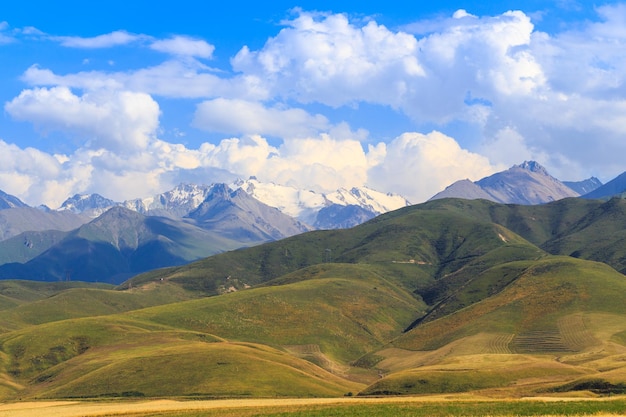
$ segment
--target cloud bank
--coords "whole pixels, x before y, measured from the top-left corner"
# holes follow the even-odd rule
[[[244,46],[230,60],[230,69],[216,69],[207,65],[217,52],[213,43],[180,34],[163,40],[119,31],[91,38],[53,37],[62,47],[85,48],[135,47],[166,55],[164,62],[122,71],[103,69],[63,73],[33,63],[21,76],[28,87],[5,103],[4,109],[14,120],[31,122],[41,133],[62,132],[78,144],[73,154],[55,155],[11,144],[8,137],[1,142],[4,159],[28,163],[1,165],[0,188],[30,201],[57,205],[72,192],[97,192],[119,200],[162,191],[180,181],[254,175],[261,180],[326,191],[341,187],[367,185],[379,190],[400,193],[414,202],[422,202],[456,180],[466,178],[476,180],[526,159],[535,159],[547,166],[552,174],[566,181],[596,175],[607,181],[624,170],[626,119],[626,49],[619,47],[626,42],[626,5],[597,7],[597,19],[551,35],[536,30],[530,17],[519,10],[481,18],[461,10],[446,18],[416,22],[401,28],[389,28],[371,19],[354,19],[344,14],[299,12],[257,50]],[[193,104],[189,124],[202,131],[223,137],[195,145],[167,142],[160,138],[161,101],[182,100]],[[417,129],[383,139],[371,136],[357,118],[347,122],[336,115],[347,109],[356,114],[364,104],[396,112],[409,119]],[[7,24],[0,24],[0,43],[6,38]],[[460,125],[471,133],[464,137]]]

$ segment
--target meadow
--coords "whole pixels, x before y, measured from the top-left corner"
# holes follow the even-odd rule
[[[522,416],[589,416],[604,417],[624,415],[626,408],[626,398],[622,397],[610,399],[540,398],[497,400],[475,397],[454,397],[427,396],[423,397],[304,399],[257,399],[235,400],[191,401],[158,400],[142,402],[131,401],[111,403],[106,401],[100,402],[42,402],[6,405],[0,405],[0,417],[32,417],[44,415],[48,417],[88,417],[92,416],[107,417],[122,416],[145,417],[280,417],[284,416],[301,417],[389,417],[421,417],[486,416],[499,417]]]
[[[603,262],[546,251],[546,238],[566,251],[593,246],[595,258],[620,250],[626,203],[594,203],[592,212],[575,200],[536,208],[512,207],[477,201],[439,201],[395,211],[349,230],[308,233],[272,243],[216,255],[188,265],[145,273],[120,286],[0,281],[0,400],[8,403],[1,413],[27,412],[26,406],[42,407],[45,401],[66,401],[46,410],[45,415],[62,410],[88,414],[89,407],[106,407],[97,413],[146,415],[206,415],[226,397],[249,405],[227,410],[233,415],[484,415],[590,415],[622,412],[624,403],[612,397],[626,394],[626,280],[609,257]],[[516,399],[554,396],[576,398],[577,402],[520,401]],[[273,399],[258,411],[251,403]],[[203,408],[200,414],[189,407],[196,404]],[[158,408],[133,409],[148,403]],[[372,397],[390,397],[388,403]]]

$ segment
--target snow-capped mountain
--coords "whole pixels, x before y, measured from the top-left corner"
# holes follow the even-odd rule
[[[342,188],[330,193],[323,193],[270,183],[263,183],[252,177],[247,180],[239,180],[227,185],[230,190],[235,191],[240,189],[251,197],[268,206],[276,208],[284,214],[314,228],[342,228],[354,226],[375,216],[410,204],[406,199],[398,195],[380,192],[364,187]],[[93,218],[97,217],[113,206],[122,206],[145,215],[152,215],[168,217],[175,219],[187,216],[204,202],[216,186],[222,187],[223,184],[202,185],[188,184],[180,184],[172,190],[149,197],[127,200],[121,203],[107,199],[97,194],[77,195],[65,201],[59,210],[69,210],[75,213],[83,213]],[[351,208],[346,210],[341,207]],[[335,218],[338,223],[333,223]]]
[[[70,211],[76,214],[83,214],[89,216],[87,217],[95,218],[101,215],[112,207],[119,204],[96,193],[92,194],[76,194],[64,201],[60,208],[57,210],[62,211]]]
[[[156,215],[175,218],[180,218],[185,216],[198,207],[208,196],[213,186],[189,184],[180,184],[172,190],[146,198],[139,198],[125,201],[122,205],[127,208],[146,215]]]
[[[304,223],[317,227],[319,211],[332,205],[347,206],[357,206],[370,213],[374,216],[380,214],[410,205],[410,202],[401,196],[389,193],[383,193],[364,187],[354,187],[350,189],[341,188],[331,193],[320,193],[310,190],[304,190],[293,187],[269,183],[260,182],[252,176],[249,180],[238,180],[231,184],[231,188],[240,188],[258,200],[270,206],[274,207]],[[324,229],[330,226],[326,218]],[[341,227],[337,225],[333,227]]]

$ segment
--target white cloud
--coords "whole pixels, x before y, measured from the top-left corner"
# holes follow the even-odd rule
[[[195,39],[184,36],[175,36],[169,39],[155,41],[150,46],[151,49],[162,52],[174,55],[195,57],[204,58],[211,58],[214,51],[215,47],[203,40]]]
[[[23,81],[33,86],[54,86],[58,85],[88,90],[104,88],[135,91],[139,91],[164,97],[193,99],[222,97],[227,98],[238,98],[248,100],[264,100],[269,98],[269,93],[261,81],[255,77],[243,75],[232,78],[224,78],[217,75],[214,71],[194,60],[170,60],[154,66],[127,72],[83,71],[72,74],[59,75],[48,69],[43,69],[35,64],[26,70],[22,77]]]
[[[126,71],[103,70],[61,74],[52,69],[31,66],[22,77],[31,87],[4,106],[15,119],[31,121],[43,130],[65,130],[84,140],[82,152],[70,155],[61,170],[74,165],[77,158],[108,180],[91,179],[67,187],[131,183],[138,189],[134,176],[156,188],[156,183],[213,172],[257,175],[262,179],[321,189],[367,183],[377,189],[402,193],[416,202],[425,200],[455,180],[468,177],[477,179],[525,159],[539,159],[553,174],[564,173],[572,180],[580,173],[613,176],[624,170],[626,115],[626,5],[598,7],[598,21],[580,24],[575,29],[551,35],[536,31],[528,14],[516,11],[481,18],[461,9],[447,19],[419,22],[397,31],[371,21],[355,21],[344,15],[302,12],[256,51],[244,46],[231,61],[233,72],[217,71],[195,58],[212,58],[215,48],[205,41],[181,36],[160,40],[119,31],[93,38],[62,38],[75,47],[105,47],[143,40],[144,46],[172,55],[158,65]],[[361,104],[367,102],[402,112],[421,126],[439,125],[441,131],[467,123],[481,138],[456,137],[467,149],[448,136],[435,132],[425,135],[410,132],[387,143],[377,143],[357,124],[337,123],[331,115],[335,106],[357,115]],[[160,107],[150,95],[199,100],[194,119],[195,127],[233,137],[192,149],[156,140]],[[283,138],[282,144],[271,146],[264,136]],[[128,149],[143,150],[141,157],[126,155]],[[16,181],[36,181],[24,172]],[[370,145],[364,150],[362,143],[366,138]],[[289,103],[289,108],[274,103]]]
[[[417,57],[418,44],[413,36],[403,33],[394,33],[372,21],[361,27],[353,26],[345,15],[318,15],[302,12],[297,18],[285,23],[289,26],[283,29],[276,37],[270,39],[260,51],[251,51],[245,46],[231,61],[235,70],[258,78],[267,84],[267,88],[277,95],[291,97],[305,103],[315,101],[334,106],[344,105],[362,100],[377,103],[398,105],[406,93],[406,79],[424,77],[424,71]]]
[[[467,13],[456,13],[455,18],[445,20],[435,32],[419,39],[409,33],[392,31],[371,21],[363,26],[352,24],[345,15],[319,15],[303,12],[256,52],[244,47],[232,61],[234,69],[259,79],[273,95],[294,99],[304,103],[317,102],[333,106],[341,106],[364,101],[398,108],[419,122],[441,122],[474,117],[473,109],[465,101],[468,93],[487,102],[512,95],[529,94],[544,85],[544,75],[528,48],[534,28],[529,18],[521,12],[510,12],[491,18],[478,18]]]
[[[386,145],[386,152],[380,163],[374,166],[369,170],[367,183],[375,189],[394,192],[404,196],[414,203],[425,201],[455,181],[467,178],[474,181],[496,172],[495,168],[486,157],[462,149],[454,139],[439,132],[434,131],[426,135],[417,133],[405,133]]]
[[[312,115],[301,109],[266,108],[260,103],[241,100],[231,100],[220,98],[198,104],[194,119],[194,126],[203,130],[231,134],[256,134],[274,136],[285,138],[301,137],[310,135],[328,129],[330,125],[328,120],[320,114]]]
[[[5,104],[5,110],[17,120],[30,121],[44,132],[55,130],[74,132],[88,147],[95,148],[101,147],[117,151],[136,151],[144,149],[155,133],[158,126],[159,105],[148,94],[120,91],[98,90],[78,96],[66,87],[54,87],[52,88],[39,88],[22,91],[19,96]]]
[[[59,42],[62,46],[74,48],[92,49],[107,48],[123,45],[145,39],[145,36],[132,34],[122,30],[92,37],[60,36],[51,37],[51,39]]]
[[[4,33],[9,27],[8,23],[5,21],[0,21],[0,45],[5,44],[11,43],[15,41],[14,37],[11,35]]]
[[[334,191],[339,188],[367,185],[379,190],[401,193],[414,202],[422,202],[458,178],[478,179],[495,171],[488,160],[461,148],[455,140],[436,131],[426,135],[407,133],[386,144],[381,142],[364,149],[358,139],[337,139],[325,134],[316,137],[288,140],[278,147],[271,146],[265,138],[255,135],[224,139],[217,144],[204,143],[197,149],[190,149],[181,144],[173,144],[158,140],[151,141],[143,152],[117,152],[102,148],[97,149],[81,148],[70,155],[50,155],[30,148],[24,149],[0,141],[0,189],[15,195],[34,205],[43,203],[56,208],[68,197],[76,193],[96,192],[118,201],[151,195],[170,189],[179,182],[209,183],[254,175],[261,180],[324,192]]]

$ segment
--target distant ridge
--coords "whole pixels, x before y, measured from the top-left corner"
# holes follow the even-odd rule
[[[519,165],[515,165],[505,171],[497,173],[476,182],[465,180],[456,182],[431,198],[433,200],[445,198],[484,199],[500,203],[530,205],[541,204],[570,197],[578,197],[580,194],[549,174],[545,168],[535,161],[526,161]]]
[[[595,177],[592,177],[582,181],[562,181],[565,185],[577,192],[582,196],[591,192],[597,189],[603,185],[599,179]]]
[[[24,207],[28,206],[18,198],[12,195],[6,193],[0,190],[0,210],[4,209]]]
[[[617,177],[603,185],[588,193],[582,196],[583,198],[590,199],[605,199],[610,198],[616,196],[623,197],[626,192],[626,171]]]
[[[232,192],[241,189],[258,202],[277,209],[284,214],[314,228],[331,229],[352,227],[376,216],[411,204],[408,200],[397,194],[379,192],[366,187],[341,188],[331,193],[321,193],[273,183],[260,182],[253,176],[246,180],[239,179],[230,184],[214,183],[210,185],[180,184],[168,191],[152,196],[117,202],[96,194],[77,194],[66,200],[58,210],[81,213],[94,219],[113,206],[121,206],[148,216],[163,216],[175,219],[183,218],[198,208],[213,191],[214,187],[229,188]]]
[[[93,218],[100,216],[102,214],[117,203],[96,193],[97,194],[90,194],[86,195],[76,194],[64,201],[58,211],[68,210],[74,213],[81,213]]]

